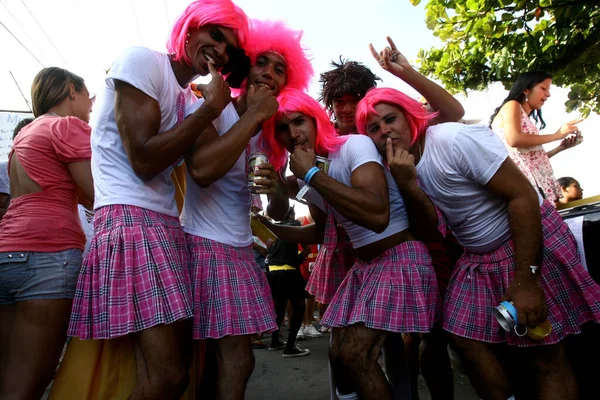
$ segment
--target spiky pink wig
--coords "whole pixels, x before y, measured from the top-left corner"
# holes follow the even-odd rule
[[[238,45],[243,49],[248,37],[249,25],[249,20],[244,11],[229,0],[199,0],[191,3],[179,17],[173,27],[167,46],[168,52],[174,54],[173,61],[179,61],[182,59],[188,64],[192,64],[185,49],[188,32],[192,29],[197,29],[205,25],[219,25],[224,27],[233,29],[238,40]]]
[[[314,73],[313,68],[307,54],[307,50],[301,44],[301,39],[303,35],[303,31],[295,31],[286,26],[284,22],[280,21],[260,20],[253,19],[251,22],[251,27],[248,40],[245,49],[254,66],[258,57],[267,52],[274,52],[280,55],[284,58],[286,64],[287,74],[286,87],[302,90],[307,90]]]
[[[408,122],[411,132],[411,146],[425,130],[429,121],[438,114],[428,112],[424,106],[416,100],[395,89],[389,88],[374,88],[369,90],[363,99],[358,103],[355,116],[356,124],[358,132],[362,134],[366,134],[367,122],[368,117],[372,115],[379,115],[374,107],[382,102],[400,108]]]
[[[286,161],[288,154],[287,150],[278,142],[276,134],[276,122],[284,115],[297,112],[301,113],[315,121],[316,129],[316,134],[315,153],[325,155],[330,152],[338,150],[341,145],[347,140],[347,136],[338,136],[326,112],[318,102],[304,92],[293,88],[286,88],[278,95],[279,108],[275,115],[265,122],[262,127],[262,139],[259,145],[267,155],[271,163],[278,172],[285,167]]]

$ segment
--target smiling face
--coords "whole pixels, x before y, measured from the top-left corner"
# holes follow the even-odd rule
[[[258,56],[255,63],[254,62],[249,72],[247,85],[263,86],[272,91],[274,95],[277,95],[286,84],[287,76],[287,69],[285,60],[278,54],[273,52],[266,52]]]
[[[395,106],[384,103],[379,103],[374,108],[379,115],[373,114],[367,118],[366,133],[372,140],[381,154],[386,158],[386,144],[387,138],[391,138],[394,150],[401,148],[407,151],[411,150],[412,135],[410,126],[402,110]]]
[[[275,137],[278,143],[289,152],[293,153],[297,146],[304,150],[315,149],[316,137],[316,124],[313,119],[300,112],[292,112],[278,118],[275,122]]]
[[[541,82],[536,84],[532,89],[528,89],[524,91],[527,97],[527,102],[533,110],[534,109],[539,110],[550,96],[550,88],[552,83],[552,79],[548,78]]]
[[[217,69],[220,69],[227,64],[229,58],[226,51],[228,46],[236,47],[238,46],[236,35],[232,29],[214,25],[205,25],[195,30],[191,30],[188,39],[186,46],[186,51],[187,55],[191,61],[191,67],[200,75],[205,76],[209,74],[208,61],[213,60]]]
[[[359,101],[359,98],[350,94],[344,94],[344,95],[333,100],[331,108],[339,128],[341,134],[348,134],[357,132],[355,121],[355,114],[357,105]]]

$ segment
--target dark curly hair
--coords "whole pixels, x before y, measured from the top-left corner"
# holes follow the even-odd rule
[[[365,96],[366,92],[370,89],[377,86],[377,80],[382,81],[369,68],[358,62],[345,60],[340,55],[339,64],[332,60],[331,66],[335,68],[320,75],[320,81],[322,88],[320,96],[318,100],[323,102],[327,108],[331,109],[334,100],[346,94],[354,95],[359,99]]]

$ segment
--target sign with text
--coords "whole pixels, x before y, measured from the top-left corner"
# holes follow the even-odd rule
[[[25,111],[21,112],[17,111],[0,111],[0,161],[5,161],[8,159],[8,155],[12,147],[12,137],[14,129],[21,120],[27,118],[33,118],[33,113]]]

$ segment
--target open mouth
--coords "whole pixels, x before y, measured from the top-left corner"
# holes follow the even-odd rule
[[[264,82],[258,81],[256,81],[256,86],[259,87],[263,87],[269,90],[273,90],[273,86],[268,84]]]
[[[208,63],[213,63],[217,68],[217,60],[212,56],[207,53],[208,52],[203,51],[202,54],[204,58],[207,62]]]

